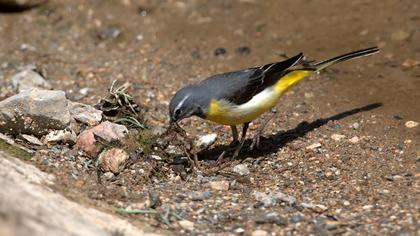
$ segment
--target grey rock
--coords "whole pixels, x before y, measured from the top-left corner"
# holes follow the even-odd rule
[[[233,172],[234,172],[242,176],[245,176],[250,174],[250,171],[246,164],[239,164],[233,167]]]
[[[255,220],[255,222],[259,224],[270,223],[274,223],[278,225],[283,226],[287,225],[287,219],[282,216],[281,216],[276,212],[268,212],[270,213],[265,213],[261,215],[257,216],[257,217]]]
[[[28,69],[20,72],[12,76],[11,80],[13,89],[18,93],[23,91],[26,90],[34,88],[45,89],[51,89],[51,86],[48,81],[45,80],[41,75],[34,71],[30,69]]]
[[[35,136],[41,136],[48,133],[51,130],[60,130],[65,128],[69,125],[71,117],[68,108],[68,102],[63,91],[42,90],[36,89],[30,89],[8,98],[4,100],[0,101],[0,132],[15,135],[22,133],[31,134]]]
[[[48,186],[54,184],[54,177],[41,171],[35,167],[31,165],[9,156],[0,151],[0,185],[2,189],[0,192],[0,215],[4,216],[0,222],[0,235],[30,235],[34,236],[49,235],[59,235],[63,236],[76,235],[89,235],[93,236],[106,235],[111,235],[111,232],[124,232],[124,236],[151,235],[158,235],[153,233],[145,233],[143,229],[132,225],[128,222],[117,217],[100,211],[96,209],[87,207],[71,201],[53,190]],[[143,227],[149,227],[146,223]]]
[[[86,124],[90,126],[94,126],[98,124],[99,124],[102,119],[102,111],[98,110],[92,106],[80,103],[75,102],[71,102],[69,105],[70,108],[69,108],[71,116],[77,121]]]

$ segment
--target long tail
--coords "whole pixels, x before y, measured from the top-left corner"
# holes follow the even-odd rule
[[[380,51],[378,47],[372,47],[370,48],[364,49],[344,54],[327,60],[312,64],[309,64],[308,68],[315,69],[317,72],[337,63],[349,60],[366,56],[374,54]]]
[[[302,63],[302,68],[296,69],[297,70],[292,70],[279,79],[275,86],[276,91],[282,94],[289,89],[305,78],[309,77],[313,72],[317,72],[322,70],[330,66],[340,62],[352,59],[366,56],[377,53],[380,50],[376,47],[372,47],[370,48],[364,49],[352,52],[345,54],[323,61],[316,63],[311,62],[307,63]],[[303,55],[300,54],[296,56],[300,62]],[[295,65],[296,63],[292,64]]]

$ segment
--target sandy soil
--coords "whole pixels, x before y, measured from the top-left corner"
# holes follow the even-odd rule
[[[193,228],[180,225],[173,216],[168,224],[159,217],[163,214],[121,215],[136,224],[150,223],[158,230],[167,228],[175,234],[258,234],[257,229],[282,235],[323,234],[419,235],[420,127],[408,128],[404,124],[411,119],[420,123],[420,66],[412,63],[420,60],[420,3],[414,0],[392,1],[357,0],[351,1],[298,0],[292,1],[217,0],[211,1],[75,1],[51,1],[47,4],[25,12],[0,14],[0,97],[9,97],[8,80],[22,65],[34,64],[43,69],[54,88],[64,90],[70,99],[93,104],[104,94],[109,84],[115,79],[132,82],[131,92],[139,103],[147,105],[150,126],[164,126],[167,122],[167,106],[172,95],[184,85],[196,82],[214,74],[271,62],[302,52],[310,59],[320,60],[353,50],[378,45],[382,52],[374,56],[340,64],[315,77],[306,80],[287,93],[277,107],[277,115],[267,127],[261,150],[248,151],[248,142],[239,160],[228,161],[224,172],[209,177],[199,172],[190,174],[183,181],[167,164],[152,160],[136,163],[115,178],[100,185],[89,160],[77,158],[72,150],[49,151],[49,157],[39,156],[30,161],[58,177],[57,189],[71,199],[111,212],[118,208],[149,206],[155,192],[159,197],[159,209],[167,209],[194,223]],[[230,140],[228,128],[194,118],[181,123],[191,135],[217,132],[219,136],[216,146],[200,157],[205,168],[215,165],[213,160]],[[281,193],[297,198],[295,203],[280,202],[265,205],[257,199],[258,193]],[[232,168],[240,162],[247,165],[251,174],[240,177],[231,173]],[[227,181],[230,189],[220,191],[213,188],[216,181]],[[209,191],[212,195],[201,200],[193,199],[192,194]],[[250,54],[234,52],[240,47],[249,47]],[[225,48],[226,54],[215,57],[216,48]],[[83,97],[78,91],[83,88],[89,88],[88,96]],[[274,219],[264,219],[271,211],[279,215]],[[258,126],[258,120],[251,125],[251,135]],[[312,149],[307,147],[318,142],[320,147]]]

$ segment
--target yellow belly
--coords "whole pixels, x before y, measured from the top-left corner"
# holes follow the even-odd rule
[[[206,119],[225,125],[237,125],[249,122],[255,119],[275,106],[282,95],[291,87],[304,78],[310,75],[311,71],[306,71],[301,70],[288,73],[275,84],[272,86],[255,95],[251,100],[243,104],[237,105],[224,100],[218,100],[212,99],[209,105],[209,110]]]

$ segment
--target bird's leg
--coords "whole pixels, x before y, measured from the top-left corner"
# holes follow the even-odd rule
[[[229,126],[231,127],[233,140],[229,145],[229,149],[238,145],[238,134],[237,127],[234,125]],[[222,162],[225,155],[227,151],[226,150],[221,153],[221,154],[217,159],[216,163],[219,164]]]
[[[249,121],[248,123],[244,123],[243,126],[241,137],[240,143],[238,145],[235,150],[234,155],[233,153],[233,158],[236,158],[239,154],[239,153],[243,146],[245,141],[247,130],[249,126]]]
[[[273,112],[265,119],[264,119],[257,131],[253,138],[252,143],[250,147],[250,150],[253,150],[254,148],[258,149],[260,144],[260,138],[262,134],[264,129],[269,122],[274,116],[277,113]]]
[[[231,146],[235,145],[236,143],[237,145],[238,139],[239,136],[238,135],[237,127],[234,125],[229,126],[231,127],[233,140],[230,145]]]

